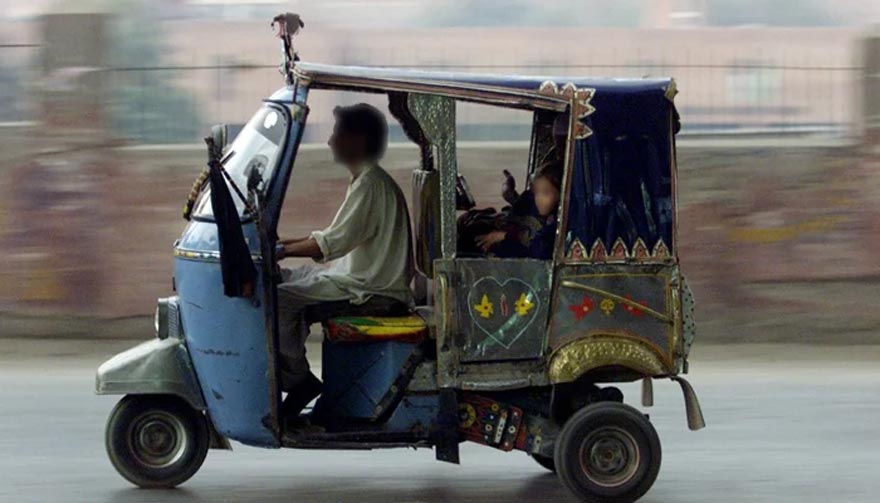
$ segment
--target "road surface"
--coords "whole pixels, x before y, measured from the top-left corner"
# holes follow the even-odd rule
[[[135,489],[115,473],[103,450],[103,426],[116,398],[93,396],[93,370],[102,359],[133,343],[122,341],[28,341],[0,338],[0,502],[356,502],[360,503],[477,501],[484,502],[562,502],[575,501],[555,478],[522,453],[504,453],[472,444],[463,444],[461,466],[434,462],[432,450],[400,450],[365,452],[273,451],[234,445],[234,452],[211,451],[199,474],[177,490],[153,491]],[[656,383],[656,406],[649,411],[664,444],[663,465],[655,487],[641,500],[646,503],[807,502],[876,502],[880,493],[880,347],[816,348],[792,346],[726,346],[698,347],[693,354],[690,378],[701,398],[709,428],[696,433],[687,431],[681,395],[674,383]],[[627,401],[637,404],[638,387],[626,386]]]

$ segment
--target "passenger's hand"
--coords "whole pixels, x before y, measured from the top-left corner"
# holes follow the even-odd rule
[[[478,247],[485,251],[489,251],[490,248],[496,244],[504,240],[506,236],[505,232],[501,231],[494,231],[487,234],[482,235],[477,237],[475,241]]]
[[[276,244],[275,251],[275,261],[279,261],[285,258],[285,247],[282,241],[281,243]]]
[[[508,170],[504,169],[503,172],[505,179],[502,184],[502,196],[504,200],[511,204],[517,199],[518,195],[516,189],[516,183],[515,179],[512,175]]]

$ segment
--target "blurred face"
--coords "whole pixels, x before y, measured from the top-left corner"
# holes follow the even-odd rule
[[[560,194],[558,189],[549,181],[543,177],[537,177],[533,183],[533,189],[535,204],[540,215],[545,217],[555,213],[558,207]]]
[[[328,141],[329,146],[333,155],[334,161],[346,165],[350,165],[359,163],[365,159],[365,138],[340,130],[338,123],[334,128],[334,131]]]

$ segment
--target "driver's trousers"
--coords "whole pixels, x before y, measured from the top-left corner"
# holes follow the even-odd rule
[[[278,286],[278,334],[280,378],[282,390],[289,391],[305,380],[310,373],[310,368],[306,355],[305,343],[308,336],[310,326],[315,323],[321,323],[331,318],[341,316],[402,316],[408,312],[409,307],[399,300],[377,294],[370,296],[368,300],[361,304],[354,304],[340,289],[337,299],[329,300],[327,298],[317,299],[303,291],[298,291],[296,279],[303,270],[283,270],[284,282]]]

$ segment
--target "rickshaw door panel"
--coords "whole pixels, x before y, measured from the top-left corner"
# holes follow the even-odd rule
[[[539,358],[545,345],[545,329],[549,310],[551,270],[549,262],[527,259],[456,259],[448,261],[439,261],[447,278],[449,291],[446,296],[455,316],[443,326],[449,327],[449,337],[458,353],[458,361],[465,363]]]

